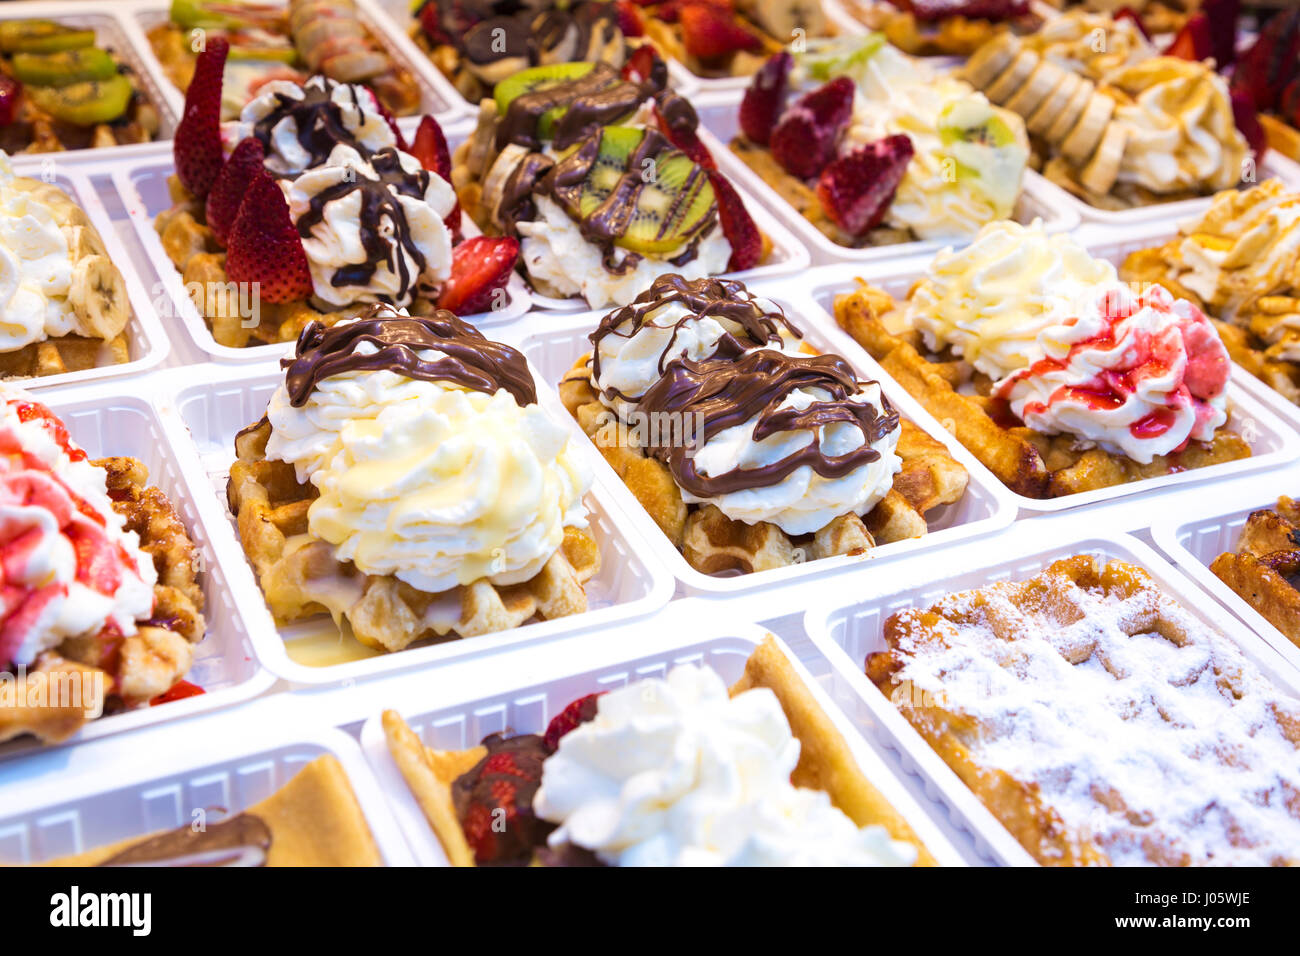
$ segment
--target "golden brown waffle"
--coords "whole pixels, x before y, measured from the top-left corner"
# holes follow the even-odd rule
[[[1182,225],[1178,235],[1161,246],[1130,252],[1119,269],[1120,277],[1128,282],[1160,284],[1179,297],[1186,298],[1212,317],[1233,360],[1291,401],[1300,403],[1300,324],[1300,278],[1294,251],[1300,236],[1290,222],[1291,210],[1300,203],[1300,195],[1275,178],[1245,190],[1220,192],[1200,220]],[[1215,275],[1205,274],[1184,250],[1190,244],[1209,250],[1220,259],[1220,271]],[[1205,292],[1207,280],[1215,283],[1209,298],[1191,289],[1193,285]]]
[[[934,23],[919,23],[912,13],[900,10],[884,3],[876,3],[856,11],[856,16],[873,29],[883,32],[892,45],[913,56],[968,56],[1005,26],[983,19],[971,19],[958,15],[946,17]]]
[[[255,569],[268,606],[279,623],[290,623],[328,611],[339,623],[346,621],[355,637],[365,646],[382,651],[399,651],[426,637],[471,637],[515,628],[535,617],[551,620],[587,611],[587,600],[582,586],[600,569],[600,552],[589,530],[566,527],[561,546],[534,578],[520,584],[496,586],[484,578],[450,592],[431,594],[417,590],[393,576],[364,575],[349,562],[337,562],[331,546],[308,532],[308,511],[318,492],[310,484],[298,482],[293,464],[265,459],[265,448],[271,429],[266,421],[235,439],[238,460],[231,465],[227,500],[237,520],[242,545]]]
[[[193,645],[205,635],[204,596],[198,580],[199,554],[173,506],[161,491],[147,486],[148,470],[134,458],[114,457],[91,462],[107,471],[107,486],[115,511],[126,519],[126,529],[138,533],[141,549],[152,558],[158,576],[151,619],[138,625],[136,635],[122,638],[116,652],[105,661],[105,644],[95,637],[66,639],[56,650],[41,655],[26,676],[17,680],[13,700],[0,699],[0,742],[29,733],[46,742],[62,741],[79,729],[92,713],[103,707],[107,698],[119,698],[129,706],[143,704],[172,688],[189,670],[193,661]],[[27,691],[39,684],[51,689],[44,701],[53,701],[60,685],[71,686],[73,680],[81,687],[81,699],[66,706],[28,705],[34,698]],[[98,687],[103,695],[91,694]]]
[[[968,472],[949,455],[945,447],[904,419],[897,452],[904,464],[888,494],[863,518],[851,513],[837,517],[815,533],[792,538],[774,524],[763,522],[752,525],[726,517],[715,505],[686,504],[667,466],[630,443],[627,429],[619,429],[590,384],[589,354],[581,357],[560,384],[559,391],[564,404],[615,472],[693,568],[707,574],[737,570],[747,573],[772,569],[836,555],[862,554],[876,546],[927,534],[926,514],[939,505],[955,502],[965,493]]]
[[[1300,504],[1287,496],[1279,499],[1275,510],[1258,510],[1249,515],[1235,550],[1223,553],[1210,566],[1211,571],[1290,640],[1300,647],[1300,593],[1293,582],[1300,571]]]
[[[733,697],[747,690],[764,687],[774,692],[800,745],[800,758],[790,780],[797,787],[826,791],[834,804],[859,826],[883,825],[893,839],[908,842],[918,849],[918,866],[935,865],[935,860],[905,820],[862,773],[848,745],[770,636],[751,654],[741,678],[729,691]],[[483,746],[457,751],[441,751],[426,747],[397,711],[385,710],[381,718],[391,754],[453,866],[475,866],[474,856],[465,838],[452,801],[451,787],[456,779],[474,767],[487,753]]]
[[[264,865],[272,867],[291,866],[380,866],[383,860],[345,771],[335,756],[327,754],[308,763],[286,784],[269,797],[241,812],[260,820],[269,832],[270,844],[266,851]],[[49,866],[97,866],[129,849],[159,837],[166,837],[165,833],[129,839],[43,864]],[[208,849],[199,834],[192,845],[178,844],[178,850],[193,853]]]
[[[1097,447],[1081,448],[1072,435],[1044,435],[1022,425],[1013,427],[994,418],[988,392],[991,382],[976,373],[969,364],[947,356],[923,354],[919,332],[893,333],[883,320],[896,306],[891,296],[879,289],[862,284],[854,291],[835,298],[836,321],[865,348],[899,384],[941,422],[1010,490],[1030,498],[1051,498],[1089,491],[1250,457],[1250,445],[1240,436],[1223,426],[1211,442],[1190,442],[1182,452],[1155,458],[1145,465]]]
[[[1300,747],[1300,703],[1276,690],[1234,646],[1177,605],[1141,568],[1084,555],[1058,561],[1023,583],[1001,582],[945,598],[931,607],[895,613],[884,624],[885,649],[866,657],[866,674],[924,739],[1034,858],[1044,865],[1132,864],[1272,864],[1300,862],[1300,807],[1295,798],[1300,777],[1293,749]]]
[[[122,364],[131,360],[127,338],[124,332],[108,340],[86,337],[73,334],[30,344],[11,352],[0,353],[0,378],[16,378],[41,377]]]
[[[786,172],[773,157],[769,149],[752,143],[743,136],[737,136],[730,144],[731,150],[757,175],[821,232],[836,244],[848,247],[869,247],[887,245],[911,241],[915,238],[909,230],[886,227],[879,227],[860,237],[854,237],[844,232],[826,213],[814,190],[802,181]]]

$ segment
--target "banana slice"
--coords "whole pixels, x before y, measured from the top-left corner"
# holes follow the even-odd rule
[[[1115,107],[1114,100],[1103,93],[1097,91],[1085,108],[1078,122],[1061,144],[1060,150],[1065,159],[1077,166],[1083,166],[1097,147],[1111,120]]]
[[[121,333],[129,317],[130,310],[124,279],[115,265],[104,255],[91,255],[77,261],[73,269],[68,299],[78,320],[77,333],[91,337],[112,339]]]
[[[1050,64],[1044,64],[1043,68],[1054,67],[1060,71],[1061,75],[1058,83],[1028,118],[1026,124],[1028,131],[1036,136],[1044,136],[1086,81],[1078,75]]]
[[[527,148],[514,144],[509,144],[499,154],[483,181],[480,205],[488,219],[497,223],[500,204],[504,196],[505,188],[512,173],[527,156],[529,152]]]
[[[1005,103],[1005,107],[1024,117],[1030,116],[1034,111],[1060,83],[1065,73],[1060,67],[1041,59],[1033,73],[1020,89]]]
[[[977,89],[984,90],[992,83],[1009,67],[1019,48],[1019,41],[1010,32],[1003,32],[977,49],[971,56],[959,75]]]
[[[1013,61],[1010,67],[999,76],[985,91],[988,98],[994,103],[1003,104],[1020,91],[1036,69],[1041,60],[1036,53],[1026,51],[1019,54]]]
[[[1091,102],[1096,91],[1095,84],[1085,79],[1081,85],[1043,136],[1049,143],[1058,144],[1064,140],[1075,126],[1086,108]]]
[[[1104,195],[1110,191],[1118,176],[1129,135],[1129,129],[1124,122],[1112,121],[1108,125],[1096,150],[1080,177],[1081,184],[1093,192]]]
[[[68,244],[71,259],[74,263],[91,256],[108,257],[107,250],[99,234],[93,227],[87,226],[74,225],[65,227],[63,231]]]

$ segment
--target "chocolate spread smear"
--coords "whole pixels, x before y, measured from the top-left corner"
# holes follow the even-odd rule
[[[414,379],[447,382],[491,395],[504,387],[521,406],[537,402],[534,383],[522,354],[506,345],[488,340],[477,329],[441,308],[428,316],[401,316],[387,306],[377,304],[362,314],[356,321],[327,328],[315,321],[308,324],[299,337],[293,358],[280,361],[286,372],[286,387],[292,407],[303,407],[318,384],[324,379],[349,372],[385,370]],[[356,351],[363,342],[376,347],[372,353]],[[438,354],[428,360],[417,354],[428,349]]]
[[[271,831],[264,821],[254,815],[243,813],[229,819],[208,825],[200,831],[185,827],[159,834],[128,847],[98,864],[102,867],[150,866],[189,867],[248,866],[265,866],[272,839]]]

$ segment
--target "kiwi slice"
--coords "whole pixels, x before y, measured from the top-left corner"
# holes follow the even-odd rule
[[[246,28],[253,27],[270,28],[285,18],[285,6],[259,3],[224,2],[198,0],[172,0],[169,16],[173,22],[186,29],[199,28]]]
[[[1012,122],[1019,123],[1019,118],[994,107],[981,97],[969,96],[952,101],[940,112],[937,124],[944,151],[953,160],[958,177],[1002,205],[1011,206],[1019,189],[1020,175],[1028,158],[1028,145],[1024,134],[1012,126]]]
[[[615,245],[642,254],[658,255],[673,252],[689,242],[706,225],[715,206],[715,194],[706,172],[680,151],[668,146],[639,163],[635,155],[647,133],[642,129],[615,126],[602,129],[596,157],[582,183],[557,193],[557,197],[575,220],[604,220],[603,225],[616,227]],[[633,203],[631,210],[622,204]]]
[[[115,120],[125,112],[132,96],[133,86],[127,78],[118,73],[105,80],[91,80],[74,83],[61,87],[36,86],[28,87],[26,92],[35,105],[58,120],[78,126],[90,126]]]
[[[0,52],[9,53],[25,52],[36,53],[47,53],[91,47],[95,44],[95,32],[90,29],[79,29],[48,20],[25,19],[21,20],[0,21]]]
[[[83,81],[109,79],[117,73],[117,65],[111,55],[95,46],[79,49],[40,54],[36,53],[18,53],[13,56],[12,66],[15,76],[23,83],[28,85],[60,87]]]
[[[576,80],[591,72],[596,64],[589,62],[576,62],[541,66],[520,71],[497,84],[494,89],[494,98],[500,115],[505,115],[510,103],[522,95]]]
[[[854,71],[867,63],[887,43],[883,33],[873,32],[862,36],[848,36],[808,41],[805,52],[796,54],[797,60],[803,65],[811,79],[824,82],[840,75],[852,75]]]

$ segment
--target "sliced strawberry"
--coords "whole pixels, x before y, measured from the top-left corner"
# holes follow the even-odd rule
[[[667,2],[660,4],[654,12],[655,19],[659,20],[665,23],[674,24],[680,22],[680,14],[683,4],[682,0],[667,0]]]
[[[228,234],[238,215],[243,200],[253,179],[263,173],[264,149],[257,137],[249,136],[239,142],[214,182],[208,194],[206,204],[206,222],[220,245],[226,246]]]
[[[186,94],[184,114],[175,131],[173,151],[177,174],[182,184],[197,198],[204,199],[223,166],[220,132],[220,114],[223,70],[229,47],[228,41],[220,37],[211,37],[197,59],[194,74]]]
[[[716,164],[711,154],[698,135],[699,118],[690,102],[676,93],[667,91],[656,97],[654,108],[655,118],[661,130],[670,143],[685,154],[698,165],[706,169],[716,169]]]
[[[816,178],[834,157],[837,140],[851,118],[855,84],[850,77],[841,76],[805,95],[785,111],[772,134],[770,145],[773,157],[792,175],[805,180]]]
[[[578,726],[591,720],[596,716],[598,706],[597,702],[602,693],[592,693],[573,701],[551,720],[544,735],[544,740],[548,750],[554,752],[558,747],[560,740]]]
[[[450,276],[443,285],[437,304],[461,317],[491,310],[497,301],[497,290],[505,288],[518,261],[520,245],[515,238],[478,236],[465,240],[454,249]]]
[[[701,3],[689,3],[681,8],[680,17],[684,45],[687,53],[703,61],[716,61],[741,50],[756,52],[762,48],[761,40],[741,24],[732,13],[711,4]]]
[[[640,11],[631,0],[615,0],[619,28],[625,37],[631,37],[636,38],[644,36],[644,25]]]
[[[732,248],[732,253],[728,263],[728,271],[742,271],[758,265],[761,259],[763,243],[761,233],[734,187],[718,170],[707,170],[713,188],[718,208],[720,224],[724,234]]]
[[[1245,91],[1259,111],[1276,109],[1283,88],[1297,75],[1297,65],[1300,58],[1300,8],[1276,13],[1267,23],[1254,44],[1242,55],[1233,73],[1232,88]]]
[[[532,804],[542,776],[544,762],[550,752],[539,735],[523,735],[507,739],[495,733],[483,741],[489,753],[477,765],[453,782],[452,797],[464,835],[479,864],[527,862],[554,826],[536,817]]]
[[[743,97],[739,110],[739,125],[742,132],[751,142],[762,145],[768,145],[778,118],[783,110],[788,90],[788,77],[794,62],[790,52],[783,51],[768,59],[755,74]]]
[[[665,89],[667,85],[667,65],[651,44],[645,44],[634,49],[622,69],[622,78],[657,91]]]
[[[13,123],[19,114],[22,89],[22,84],[16,79],[4,74],[0,74],[0,127],[7,126]]]
[[[1125,6],[1116,11],[1112,18],[1117,22],[1127,20],[1131,21],[1139,32],[1147,41],[1151,41],[1151,35],[1147,30],[1139,14],[1131,7]]]
[[[250,184],[234,224],[229,233],[226,266],[229,280],[239,283],[259,283],[258,294],[263,302],[282,303],[306,299],[312,294],[312,281],[305,254],[283,193],[269,173],[263,170]]]
[[[863,235],[882,221],[915,150],[905,134],[897,134],[861,147],[829,164],[818,180],[816,191],[822,206],[829,217],[847,233],[856,237]]]
[[[1208,17],[1203,13],[1197,13],[1189,18],[1164,52],[1165,55],[1195,61],[1203,60],[1213,55],[1213,44]]]
[[[150,706],[155,706],[206,694],[204,689],[186,680],[181,680],[170,689],[150,700]]]
[[[440,19],[440,10],[438,0],[428,0],[418,9],[417,16],[421,28],[430,41],[437,45],[451,45],[453,41],[443,28]]]
[[[1267,136],[1259,121],[1256,109],[1248,94],[1240,90],[1233,90],[1230,95],[1235,125],[1245,138],[1255,154],[1257,160],[1262,157],[1267,148]],[[1290,90],[1298,84],[1294,79],[1286,89]],[[1286,95],[1284,90],[1283,100],[1285,101]]]
[[[450,183],[452,166],[449,147],[445,135],[440,126],[432,116],[424,116],[421,121],[414,140],[408,151],[418,159],[425,168]],[[461,235],[462,214],[459,200],[444,221],[454,240],[458,240]]]
[[[1211,55],[1215,58],[1217,69],[1221,71],[1235,61],[1236,53],[1236,42],[1240,12],[1240,0],[1202,0],[1200,7],[1208,19],[1211,42]]]

